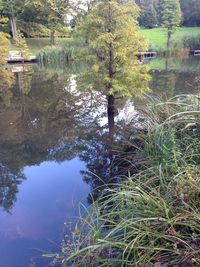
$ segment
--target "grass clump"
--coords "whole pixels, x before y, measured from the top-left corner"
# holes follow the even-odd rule
[[[61,65],[65,65],[70,62],[73,61],[74,57],[74,48],[70,46],[68,47],[61,48],[48,46],[49,47],[46,47],[40,52],[38,56],[39,60],[40,63],[45,66],[54,64]]]
[[[98,201],[94,203],[87,216],[83,217],[76,226],[77,232],[73,239],[72,246],[67,246],[64,242],[62,252],[56,259],[61,262],[61,266],[125,266],[200,266],[200,260],[200,145],[200,121],[199,100],[197,96],[178,96],[165,103],[153,103],[147,112],[148,116],[149,126],[145,139],[143,155],[146,163],[138,173],[128,175],[126,181],[106,189]]]

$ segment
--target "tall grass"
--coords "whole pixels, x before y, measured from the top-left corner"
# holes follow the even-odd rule
[[[56,64],[65,65],[70,62],[73,61],[74,55],[74,48],[70,46],[68,47],[61,48],[55,47],[47,47],[42,50],[38,55],[39,61],[42,65],[47,65]]]
[[[180,47],[189,49],[191,51],[196,50],[200,50],[200,34],[195,34],[189,33],[191,34],[187,34],[180,36],[180,38],[173,42],[175,43],[173,45],[176,49],[176,47]]]
[[[151,103],[150,108],[146,113],[148,117],[149,127],[145,139],[145,145],[143,153],[148,163],[143,167],[139,173],[128,175],[126,181],[120,184],[115,184],[111,189],[107,188],[98,201],[94,203],[87,216],[81,218],[76,227],[77,231],[71,246],[63,244],[62,252],[56,258],[62,266],[122,266],[200,266],[200,154],[200,121],[199,100],[198,96],[178,96],[165,103]]]

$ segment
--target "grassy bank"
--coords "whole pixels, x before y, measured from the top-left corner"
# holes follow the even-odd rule
[[[199,205],[200,195],[200,122],[199,100],[197,96],[178,96],[165,103],[151,103],[150,107],[146,112],[149,124],[146,134],[139,137],[144,141],[143,151],[138,151],[141,162],[140,171],[128,175],[124,182],[115,185],[105,190],[99,200],[93,204],[92,209],[77,225],[71,241],[67,239],[63,244],[62,253],[56,256],[56,261],[62,263],[61,266],[99,266],[142,266],[200,266],[200,209]],[[127,167],[127,175],[129,170]]]
[[[162,28],[156,28],[152,29],[142,29],[140,30],[141,34],[147,37],[149,41],[150,45],[150,49],[156,51],[165,51],[166,49],[166,43],[167,39],[166,34],[166,30]],[[173,36],[172,44],[183,38],[183,36],[196,36],[200,34],[200,28],[198,27],[182,27],[178,29]]]

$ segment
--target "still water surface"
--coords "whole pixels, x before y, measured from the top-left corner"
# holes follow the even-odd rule
[[[75,73],[74,69],[45,69],[36,65],[26,66],[25,68],[13,66],[1,75],[2,79],[0,83],[5,87],[0,92],[0,267],[30,267],[34,260],[37,267],[46,266],[47,262],[41,255],[48,252],[59,251],[59,245],[66,230],[63,223],[75,222],[78,214],[78,205],[80,201],[87,205],[90,201],[89,192],[97,186],[98,182],[91,172],[107,178],[112,174],[108,171],[111,160],[105,135],[107,131],[106,100],[99,92],[85,92],[80,88],[76,88]],[[162,59],[150,62],[152,79],[151,85],[153,97],[171,97],[176,94],[197,92],[200,88],[200,68],[199,59],[169,60]],[[117,116],[114,120],[120,125],[128,120],[128,113],[134,115],[135,110],[133,106],[137,106],[141,102],[121,101],[117,106]]]

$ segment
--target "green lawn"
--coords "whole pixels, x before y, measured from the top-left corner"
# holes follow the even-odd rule
[[[149,39],[150,45],[159,49],[164,49],[166,44],[166,30],[162,28],[156,28],[152,29],[141,29],[140,32]],[[200,34],[200,27],[182,27],[177,30],[174,35],[173,38],[175,40],[179,38],[183,35],[188,34],[193,35]]]

